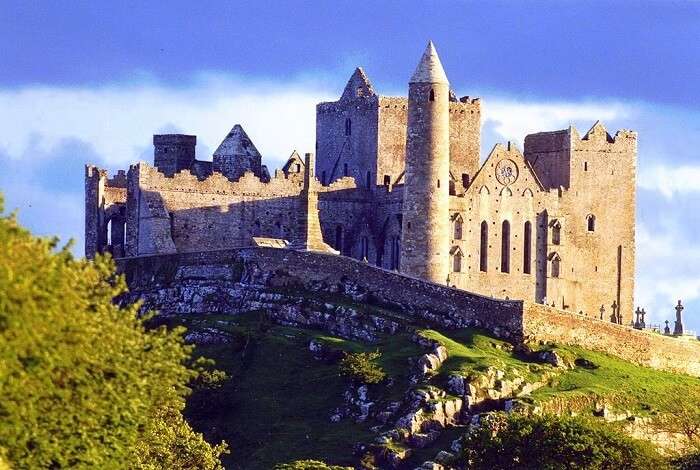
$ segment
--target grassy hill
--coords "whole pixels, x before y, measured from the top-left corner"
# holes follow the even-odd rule
[[[339,465],[353,465],[360,458],[353,454],[353,445],[358,442],[371,443],[387,426],[370,419],[359,424],[349,416],[335,423],[329,419],[336,408],[343,404],[343,395],[350,385],[350,380],[340,375],[337,363],[315,359],[308,346],[313,339],[329,348],[351,352],[379,350],[382,354],[379,363],[391,379],[368,388],[371,401],[382,403],[401,400],[412,387],[425,387],[410,383],[411,361],[427,351],[412,340],[409,331],[382,338],[378,344],[366,344],[331,336],[319,331],[305,330],[271,324],[260,311],[235,317],[226,315],[170,318],[171,322],[187,326],[191,331],[220,332],[226,339],[225,343],[197,345],[196,354],[216,360],[216,368],[226,371],[228,378],[217,387],[197,389],[189,399],[186,415],[194,428],[204,433],[209,441],[227,440],[233,452],[223,460],[229,469],[271,469],[276,464],[299,459],[316,459]],[[553,350],[570,367],[557,367],[533,358],[536,354],[516,350],[509,344],[491,337],[481,331],[464,329],[450,331],[418,330],[421,335],[447,347],[449,357],[427,383],[443,388],[451,375],[474,376],[496,369],[503,371],[503,379],[521,377],[528,381],[544,380],[546,384],[521,400],[532,406],[551,411],[585,413],[593,412],[602,402],[617,410],[643,416],[663,411],[669,397],[687,395],[700,387],[699,379],[639,367],[609,356],[575,347],[536,346],[544,350]],[[450,442],[464,432],[464,428],[452,427],[443,432],[437,441],[425,448],[416,450],[408,462],[411,469],[450,446]]]

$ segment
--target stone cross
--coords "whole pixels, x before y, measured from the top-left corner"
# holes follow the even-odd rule
[[[642,329],[646,328],[645,319],[646,312],[644,308],[642,308],[641,311],[641,315],[640,328]]]
[[[639,329],[641,329],[641,323],[640,319],[641,315],[641,309],[642,308],[638,307],[637,308],[635,311],[635,320],[633,324],[634,328]]]
[[[666,325],[664,329],[664,334],[666,335],[670,335],[669,321],[667,320],[665,320],[665,325]]]
[[[678,303],[675,308],[676,312],[676,319],[674,327],[674,335],[679,335],[677,336],[683,335],[684,331],[682,320],[682,316],[681,313],[684,308],[682,304],[681,305],[681,300],[678,300]]]
[[[605,309],[604,305],[601,305],[599,310],[600,314],[600,320],[603,320],[604,318]]]
[[[620,316],[618,312],[618,306],[615,300],[612,304],[611,307],[613,312],[611,318],[611,322],[616,323],[621,323]]]

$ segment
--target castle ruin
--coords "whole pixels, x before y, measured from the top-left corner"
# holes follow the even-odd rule
[[[499,299],[521,299],[596,319],[604,312],[613,322],[629,324],[633,315],[635,244],[636,132],[621,130],[612,136],[599,121],[583,136],[574,128],[526,135],[522,152],[513,143],[497,144],[480,165],[480,99],[454,95],[434,46],[430,42],[410,80],[407,97],[380,97],[360,67],[353,73],[338,101],[316,105],[316,152],[303,158],[294,151],[282,169],[269,173],[260,154],[241,126],[235,125],[208,162],[195,159],[195,135],[154,135],[154,165],[140,162],[110,178],[104,170],[87,165],[85,177],[85,249],[88,259],[100,252],[110,252],[117,258],[134,258],[261,246],[277,246],[339,254],[412,277]]]

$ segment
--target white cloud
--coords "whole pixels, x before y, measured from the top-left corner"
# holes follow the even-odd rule
[[[140,158],[150,160],[152,154],[151,135],[166,130],[198,135],[198,158],[208,158],[234,124],[241,123],[263,155],[276,166],[296,148],[303,152],[314,149],[315,103],[331,97],[329,93],[312,82],[295,82],[282,84],[269,82],[253,82],[222,76],[202,75],[185,89],[151,83],[72,88],[32,87],[16,90],[0,90],[0,129],[0,149],[12,159],[20,159],[31,146],[43,154],[49,154],[65,139],[76,139],[91,144],[106,165],[123,167]]]
[[[643,224],[637,224],[636,244],[637,248],[637,268],[635,300],[637,304],[645,308],[650,313],[653,322],[661,324],[664,319],[671,319],[675,314],[673,308],[679,298],[686,304],[700,299],[700,246],[685,239],[683,227],[669,221],[667,228],[662,231],[657,230],[653,231]],[[690,227],[691,232],[696,228]]]
[[[627,118],[634,113],[633,107],[621,103],[597,102],[544,102],[522,101],[506,98],[486,99],[483,106],[483,116],[484,124],[492,123],[496,132],[505,140],[510,140],[522,144],[525,135],[532,133],[557,130],[566,128],[571,124],[581,123],[584,127],[578,129],[583,135],[596,120],[609,121]]]
[[[663,164],[647,165],[639,168],[638,183],[639,187],[650,190],[659,192],[668,199],[672,199],[676,194],[700,192],[700,165],[684,165],[673,167]]]

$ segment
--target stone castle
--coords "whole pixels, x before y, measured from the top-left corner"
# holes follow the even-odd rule
[[[118,258],[141,258],[153,255],[173,255],[260,246],[335,253],[416,278],[499,299],[519,299],[607,322],[629,324],[633,314],[635,243],[636,132],[621,130],[611,136],[599,121],[583,136],[574,128],[526,135],[522,152],[512,143],[496,145],[480,165],[480,99],[454,95],[434,46],[430,42],[410,80],[407,98],[379,96],[360,67],[353,73],[338,101],[317,104],[316,151],[302,157],[294,151],[282,169],[270,174],[254,144],[238,124],[234,127],[208,161],[195,160],[195,135],[154,135],[154,165],[140,162],[110,178],[104,170],[86,166],[85,247],[87,258],[106,250]]]

